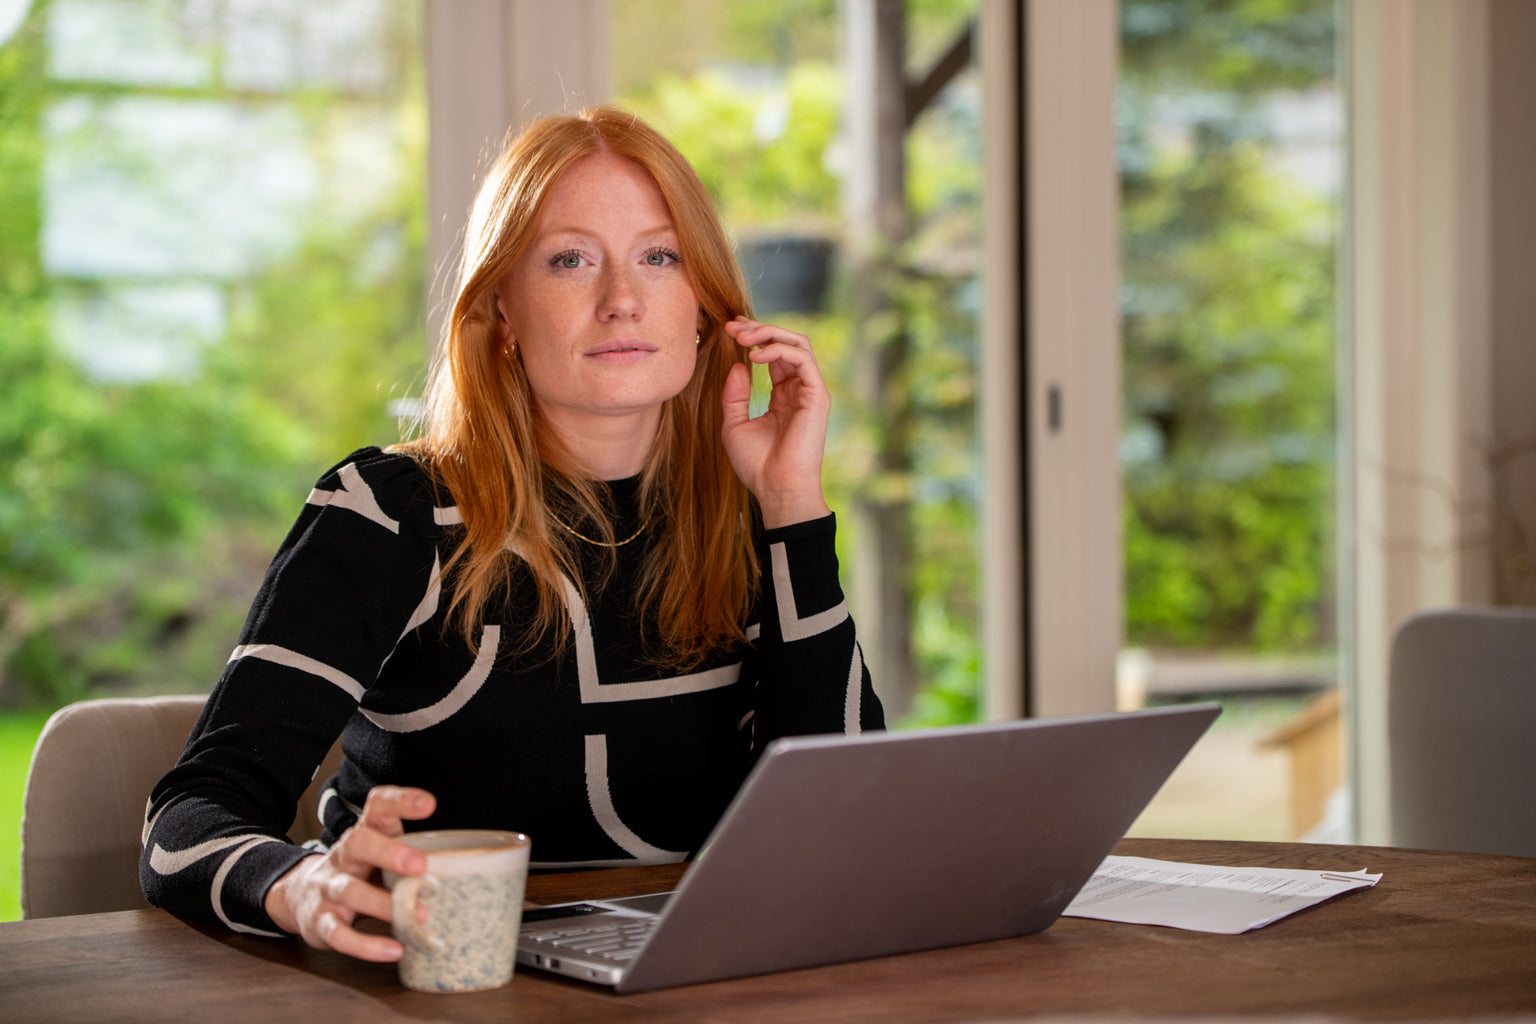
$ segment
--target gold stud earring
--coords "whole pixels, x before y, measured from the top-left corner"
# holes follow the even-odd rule
[[[701,332],[696,332],[696,337],[695,342],[696,346],[700,344],[702,339]]]

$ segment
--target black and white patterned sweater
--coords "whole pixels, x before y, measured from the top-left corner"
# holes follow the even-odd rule
[[[440,506],[426,472],[409,455],[361,449],[322,477],[271,566],[237,645],[178,762],[150,794],[140,874],[149,901],[181,914],[222,922],[237,931],[278,934],[262,906],[267,888],[307,852],[284,838],[299,799],[338,734],[345,754],[339,774],[324,787],[319,810],[327,844],[353,824],[370,787],[386,783],[422,787],[437,795],[437,813],[408,829],[475,827],[517,830],[532,836],[535,869],[678,862],[697,850],[741,783],[758,750],[777,736],[880,729],[884,715],[862,660],[837,576],[833,517],[764,532],[759,540],[764,578],[742,651],[684,675],[664,676],[646,662],[626,600],[643,541],[620,547],[617,573],[585,608],[574,585],[565,588],[575,636],[563,656],[508,656],[520,610],[531,608],[531,584],[513,582],[503,611],[488,617],[471,652],[456,629],[443,631],[449,597],[440,586],[440,568],[454,544],[459,510]],[[623,538],[638,529],[634,480],[610,484],[619,514],[613,535]]]

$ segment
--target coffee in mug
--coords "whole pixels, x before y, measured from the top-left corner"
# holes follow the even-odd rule
[[[519,833],[488,830],[446,830],[404,834],[399,839],[425,853],[428,867],[423,876],[409,877],[385,872],[385,881],[392,891],[392,921],[394,933],[405,949],[398,966],[402,984],[419,991],[448,992],[483,990],[508,984],[513,973],[531,846],[530,838]],[[425,906],[425,921],[418,921],[417,905]]]

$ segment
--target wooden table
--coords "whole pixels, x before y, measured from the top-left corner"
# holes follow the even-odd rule
[[[0,1022],[170,1020],[224,1024],[242,1020],[343,1022],[391,1020],[617,1022],[867,1021],[872,1022],[1007,1021],[1043,1015],[1244,1016],[1408,1019],[1536,1016],[1536,860],[1365,847],[1132,839],[1118,846],[1121,854],[1206,863],[1384,872],[1382,881],[1238,937],[1066,918],[1036,936],[627,996],[520,968],[511,986],[483,994],[433,995],[404,990],[390,965],[365,964],[288,941],[237,935],[149,910],[0,924]],[[652,891],[674,883],[679,868],[649,868],[535,877],[528,888],[534,903]]]

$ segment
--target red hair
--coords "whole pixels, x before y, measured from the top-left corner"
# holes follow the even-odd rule
[[[495,299],[496,286],[531,243],[550,190],[572,163],[597,152],[632,159],[651,175],[670,210],[685,268],[701,308],[701,339],[693,377],[680,394],[665,402],[655,447],[641,479],[640,514],[654,522],[636,597],[644,621],[655,625],[648,652],[660,664],[686,669],[739,644],[760,571],[750,533],[751,499],[729,464],[722,441],[721,391],[731,366],[748,358],[723,331],[723,324],[751,309],[739,267],[704,186],[688,162],[665,138],[633,114],[611,107],[596,107],[576,115],[541,118],[509,143],[490,167],[469,217],[455,302],[428,376],[424,433],[419,439],[397,447],[420,459],[451,494],[463,517],[463,536],[443,572],[451,584],[449,618],[471,644],[491,598],[514,568],[510,548],[526,563],[537,589],[536,611],[516,649],[526,652],[548,635],[562,648],[570,625],[562,594],[562,576],[583,589],[575,540],[553,525],[548,501],[555,492],[614,541],[602,496],[538,412],[519,360],[505,358]]]

